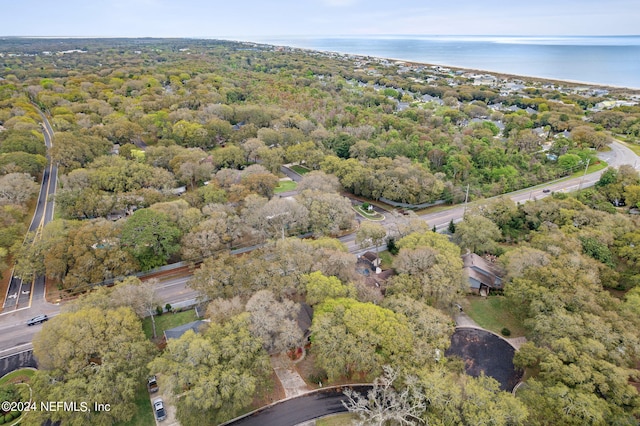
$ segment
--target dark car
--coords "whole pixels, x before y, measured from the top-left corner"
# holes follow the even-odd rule
[[[156,399],[153,404],[156,418],[158,421],[162,421],[166,419],[166,412],[164,404],[162,400],[163,399]]]
[[[41,314],[27,321],[27,325],[30,326],[43,323],[44,322],[48,320],[48,319],[47,315],[43,314]]]
[[[552,191],[548,188],[546,188],[541,191],[544,193],[549,193]]]
[[[147,385],[149,393],[154,393],[158,391],[160,389],[159,388],[156,377],[155,375],[150,377],[149,376]]]

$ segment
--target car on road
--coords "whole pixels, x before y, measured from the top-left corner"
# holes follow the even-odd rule
[[[162,421],[166,419],[166,410],[162,399],[159,398],[155,400],[153,404],[155,416],[158,421]]]
[[[549,193],[552,191],[548,188],[546,188],[541,191],[544,193]]]
[[[156,376],[155,375],[148,378],[148,380],[147,385],[149,393],[154,393],[158,391],[159,389]]]
[[[30,326],[37,325],[35,324],[40,324],[48,320],[48,319],[47,315],[43,314],[41,314],[27,321],[27,325]]]

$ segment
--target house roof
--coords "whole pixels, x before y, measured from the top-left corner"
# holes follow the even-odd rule
[[[463,268],[469,277],[477,280],[486,285],[493,287],[501,285],[501,279],[504,274],[503,270],[495,264],[488,261],[474,253],[468,253],[462,256],[463,264]]]
[[[181,337],[185,333],[189,330],[192,330],[197,333],[204,322],[204,321],[200,320],[192,322],[170,329],[164,331],[164,335],[166,340],[171,339],[177,339]]]
[[[300,309],[298,313],[297,320],[298,327],[302,330],[306,337],[310,333],[310,329],[312,322],[313,314],[313,310],[311,306],[305,303],[300,303]]]
[[[377,260],[378,258],[378,256],[374,253],[370,251],[366,251],[361,257],[371,262],[373,262]]]
[[[497,277],[493,275],[487,274],[475,269],[469,268],[464,268],[465,271],[469,277],[485,285],[493,288],[500,287],[500,283]]]

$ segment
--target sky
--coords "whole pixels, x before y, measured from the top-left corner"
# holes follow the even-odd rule
[[[258,41],[263,37],[286,36],[407,35],[639,35],[640,5],[637,0],[546,0],[526,1],[502,0],[238,0],[0,0],[0,36],[131,37],[176,37],[221,38]]]

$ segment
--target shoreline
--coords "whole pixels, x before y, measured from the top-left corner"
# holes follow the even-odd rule
[[[454,70],[483,73],[493,75],[497,77],[514,78],[523,80],[528,79],[543,82],[576,86],[582,86],[611,89],[618,93],[625,91],[631,94],[640,94],[640,87],[634,87],[567,79],[561,79],[522,74],[515,74],[499,71],[476,68],[463,67],[458,65],[453,65],[441,63],[424,62],[401,58],[377,56],[366,54],[335,51],[293,46],[289,45],[273,44],[261,42],[233,40],[244,43],[251,43],[273,47],[281,47],[309,52],[352,56],[360,58],[368,58],[380,60],[386,60],[398,62],[403,62],[410,65],[429,66],[436,66],[450,68]]]

